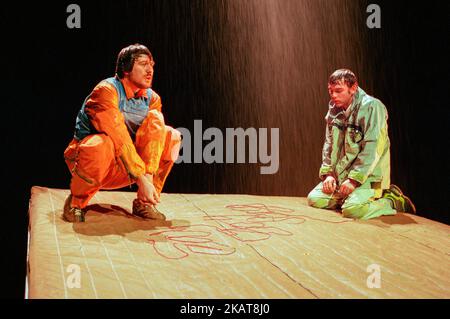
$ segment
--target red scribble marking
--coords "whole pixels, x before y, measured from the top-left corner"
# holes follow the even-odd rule
[[[327,223],[337,224],[350,222],[350,220],[340,221],[333,221],[315,218],[308,216],[296,214],[294,210],[277,206],[271,206],[263,204],[251,204],[247,205],[229,205],[225,207],[235,211],[243,211],[247,214],[255,215],[255,217],[249,218],[249,221],[255,218],[269,219],[271,221],[282,221],[290,219],[295,219],[302,220],[301,224],[308,219],[313,220],[319,221]],[[217,215],[220,216],[228,217],[239,216],[245,216],[243,215]],[[294,214],[288,214],[293,212]]]
[[[189,252],[197,254],[214,255],[228,255],[233,254],[236,250],[235,248],[218,242],[220,238],[213,238],[220,233],[233,238],[242,242],[256,242],[270,239],[272,235],[285,236],[292,236],[292,232],[265,224],[270,223],[276,223],[290,221],[288,224],[301,224],[308,220],[314,220],[328,223],[337,224],[350,222],[349,220],[341,221],[333,221],[314,218],[308,216],[296,214],[294,210],[277,206],[261,204],[249,204],[247,205],[229,205],[225,207],[234,211],[243,213],[236,215],[213,215],[204,217],[205,221],[209,220],[220,222],[224,227],[218,227],[205,224],[198,224],[187,226],[172,226],[165,230],[151,233],[149,242],[160,256],[170,259],[181,259],[189,256]],[[157,237],[161,237],[159,241]]]
[[[190,252],[198,254],[215,255],[230,255],[237,250],[233,247],[219,243],[208,237],[214,235],[214,230],[218,231],[218,227],[202,224],[197,225],[185,226],[172,226],[167,230],[151,233],[150,237],[163,236],[162,240],[150,239],[148,240],[156,252],[163,257],[170,259],[179,259],[187,257]],[[198,228],[201,227],[212,229],[211,231],[195,230],[191,230],[194,228]]]

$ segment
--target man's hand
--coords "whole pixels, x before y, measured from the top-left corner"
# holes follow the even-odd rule
[[[332,194],[336,189],[336,181],[334,177],[330,175],[326,177],[326,178],[323,182],[323,187],[322,191],[327,194]]]
[[[155,205],[160,202],[160,199],[155,187],[154,187],[151,176],[147,175],[142,175],[142,176],[138,178],[136,184],[137,182],[138,187],[137,198],[143,202],[146,203],[151,203],[149,204]]]
[[[339,192],[341,195],[345,197],[352,193],[355,190],[356,186],[351,180],[347,179],[342,183],[342,184],[340,187]]]

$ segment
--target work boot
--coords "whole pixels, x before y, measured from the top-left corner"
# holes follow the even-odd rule
[[[399,212],[404,212],[414,214],[416,214],[416,210],[415,206],[411,200],[410,198],[403,194],[399,187],[391,183],[390,188],[391,189],[384,190],[383,197],[383,198],[387,198],[391,200],[392,201],[394,206],[393,208],[397,210]]]
[[[145,204],[140,201],[139,199],[135,199],[133,202],[133,207],[132,214],[146,219],[161,220],[166,220],[166,219],[165,215],[164,215],[156,209],[154,205]]]
[[[70,194],[67,198],[64,205],[63,214],[63,219],[66,221],[74,223],[83,222],[85,222],[85,211],[82,209],[74,207],[71,207],[70,202],[71,204],[72,195]]]

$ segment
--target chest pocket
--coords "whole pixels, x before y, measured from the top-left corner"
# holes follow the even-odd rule
[[[348,124],[347,127],[348,136],[352,143],[357,143],[361,142],[364,136],[361,127],[352,124]]]
[[[363,139],[364,135],[360,127],[356,125],[349,124],[346,126],[345,141],[345,153],[346,153],[348,157],[350,155],[355,156],[360,153],[361,147],[360,143]]]

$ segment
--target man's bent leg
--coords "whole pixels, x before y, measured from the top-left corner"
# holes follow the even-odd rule
[[[166,179],[170,172],[174,164],[178,157],[181,145],[181,133],[177,130],[169,126],[166,126],[166,136],[163,153],[162,153],[157,173],[154,177],[154,183],[155,187],[159,194],[161,193]]]
[[[385,215],[395,215],[396,211],[392,208],[390,199],[381,198],[382,189],[374,189],[368,188],[363,184],[352,192],[343,203],[342,208],[342,212],[344,217],[359,219],[365,220]]]
[[[175,135],[170,127],[166,126],[162,114],[155,110],[151,110],[142,124],[136,133],[136,139],[135,144],[137,152],[141,157],[145,164],[147,174],[153,174],[153,184],[160,195],[165,180],[174,162],[166,161],[165,158],[169,157],[167,154],[171,153],[170,145],[172,140]],[[133,201],[133,214],[144,218],[165,220],[165,216],[152,205],[141,202],[138,198]],[[181,139],[179,133],[179,139]]]
[[[327,194],[322,191],[323,187],[323,183],[321,182],[308,194],[307,199],[309,205],[316,208],[327,209],[336,209],[340,206],[342,202],[342,198],[336,192],[332,194]]]
[[[164,149],[164,145],[166,137],[166,128],[164,123],[164,119],[161,113],[155,110],[149,112],[147,117],[137,131],[135,144],[137,152],[144,162],[146,167],[146,172],[155,175],[158,169],[159,163]]]
[[[154,173],[153,182],[158,193],[161,193],[165,181],[178,156],[181,144],[181,133],[169,126],[165,125],[164,120],[160,113],[156,111],[150,111],[148,116],[136,133],[136,150],[141,157],[145,164],[147,173]]]
[[[91,199],[102,186],[105,182],[107,177],[115,165],[114,147],[111,139],[106,134],[95,134],[88,136],[80,142],[74,141],[71,142],[64,153],[66,162],[72,174],[71,184],[70,185],[72,197],[70,206],[82,209],[86,207]]]

